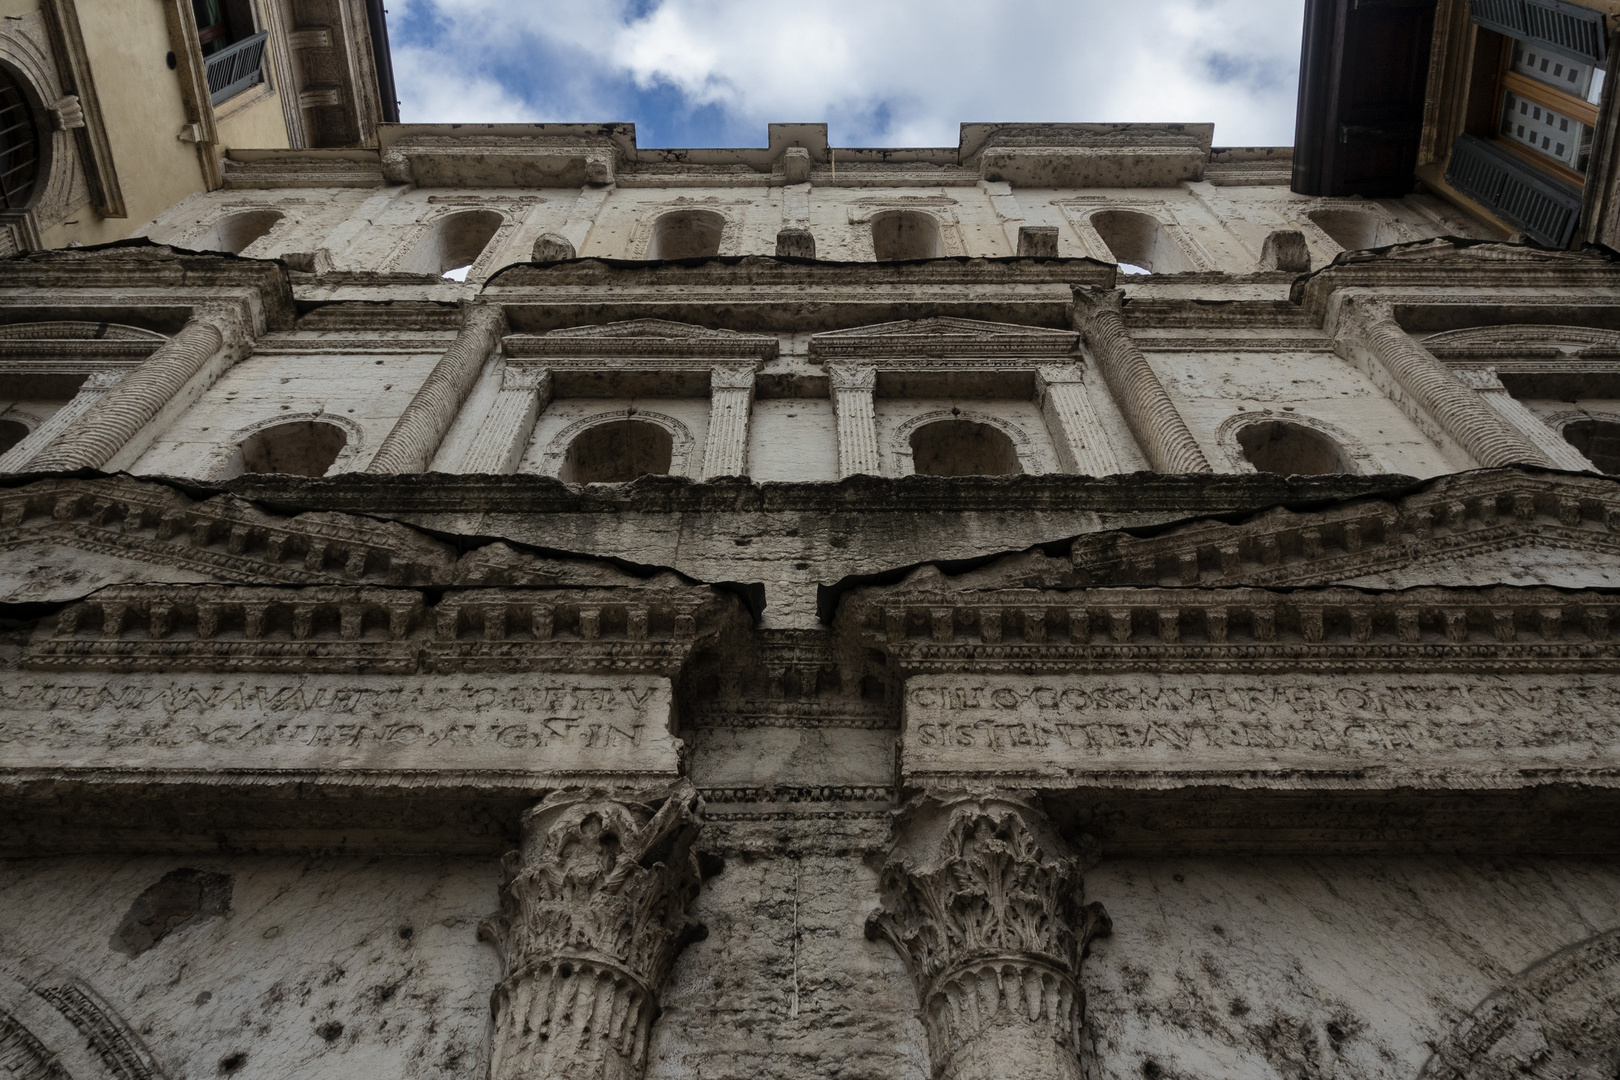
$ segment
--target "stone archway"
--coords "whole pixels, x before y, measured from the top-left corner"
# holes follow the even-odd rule
[[[1613,1080],[1620,1060],[1620,928],[1567,947],[1530,966],[1485,1000],[1446,1037],[1423,1067],[1419,1080]]]
[[[87,984],[68,974],[54,971],[33,977],[4,962],[0,962],[0,1060],[18,1080],[164,1080],[163,1072],[130,1026]]]

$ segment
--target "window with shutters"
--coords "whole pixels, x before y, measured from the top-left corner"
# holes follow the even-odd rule
[[[250,0],[190,0],[206,69],[212,104],[216,106],[263,81],[263,64],[268,32],[257,31]]]
[[[1579,216],[1586,172],[1590,162],[1607,61],[1607,32],[1603,13],[1561,0],[1471,0],[1472,21],[1478,26],[1465,129],[1454,145],[1446,180],[1534,240],[1561,248],[1571,241]]]

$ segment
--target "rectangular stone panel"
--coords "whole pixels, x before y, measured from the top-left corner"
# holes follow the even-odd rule
[[[0,682],[0,782],[65,771],[84,779],[139,774],[160,781],[208,774],[213,784],[252,783],[318,771],[339,784],[410,773],[412,785],[539,789],[560,779],[606,773],[672,777],[677,771],[679,743],[670,733],[672,694],[668,678],[649,676],[535,675],[531,676],[163,675],[56,675],[15,672]]]
[[[1620,680],[1608,675],[1532,674],[1375,674],[1149,674],[1029,676],[922,675],[906,681],[903,771],[908,778],[993,777],[1051,787],[1171,788],[1192,785],[1277,788],[1513,788],[1552,783],[1614,784],[1620,773]]]

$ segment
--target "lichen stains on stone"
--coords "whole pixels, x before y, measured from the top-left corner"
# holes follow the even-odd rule
[[[138,896],[113,935],[112,948],[132,958],[150,950],[170,934],[187,926],[225,914],[230,908],[232,881],[230,875],[187,868],[180,868],[169,872]]]

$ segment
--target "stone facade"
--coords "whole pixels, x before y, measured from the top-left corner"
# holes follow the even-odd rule
[[[626,126],[383,127],[376,150],[256,152],[225,159],[223,188],[183,199],[119,246],[34,253],[0,262],[0,383],[14,437],[0,471],[0,1062],[20,1077],[776,1078],[1611,1078],[1616,1062],[1620,677],[1620,272],[1603,249],[1564,253],[1496,240],[1461,208],[1426,195],[1371,201],[1292,194],[1287,149],[1220,150],[1199,125],[966,125],[956,149],[832,150],[817,125],[774,125],[766,150],[643,151]],[[233,216],[270,214],[274,224],[238,254],[217,250]],[[1383,245],[1345,251],[1321,225],[1349,215]]]

